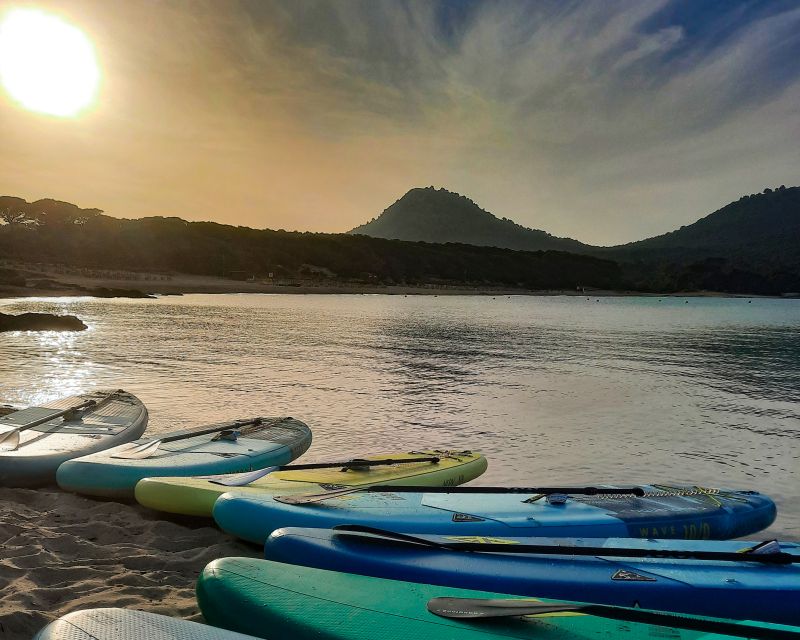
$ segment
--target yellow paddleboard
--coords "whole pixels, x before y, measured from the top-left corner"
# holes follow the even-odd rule
[[[487,469],[487,460],[483,455],[468,451],[425,450],[406,453],[398,453],[365,457],[367,461],[399,460],[438,456],[439,462],[424,462],[402,463],[373,467],[339,468],[274,472],[243,486],[230,486],[230,482],[252,474],[230,474],[221,476],[145,478],[137,483],[135,490],[136,500],[145,507],[176,514],[210,517],[216,499],[224,493],[234,490],[238,493],[253,493],[283,495],[294,493],[318,493],[330,488],[378,485],[457,486],[480,476]],[[229,484],[217,484],[217,479]]]

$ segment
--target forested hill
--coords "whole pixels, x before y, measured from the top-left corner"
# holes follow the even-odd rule
[[[468,244],[414,242],[345,234],[321,234],[263,230],[161,217],[127,220],[106,216],[98,209],[82,209],[69,203],[48,199],[29,203],[19,198],[0,196],[0,259],[111,269],[177,272],[200,275],[261,277],[273,272],[275,277],[329,279],[342,281],[396,284],[440,283],[477,286],[492,285],[538,289],[573,289],[578,286],[665,292],[708,290],[738,293],[782,294],[800,292],[800,187],[771,190],[745,197],[696,222],[671,233],[627,245],[607,248],[578,244],[575,253],[560,251],[521,251]],[[543,234],[552,241],[564,240]]]
[[[763,193],[747,195],[699,220],[670,233],[625,245],[594,251],[593,255],[609,257],[625,265],[626,271],[632,274],[638,269],[647,274],[647,287],[658,290],[677,290],[704,289],[738,292],[757,292],[773,294],[800,292],[800,187],[782,187],[765,189]]]
[[[800,291],[800,187],[781,187],[758,194],[747,195],[692,224],[670,233],[633,243],[611,247],[597,247],[526,228],[504,219],[499,219],[480,208],[469,199],[442,189],[413,189],[373,220],[349,232],[378,236],[445,242],[455,241],[518,248],[522,246],[558,248],[572,252],[609,258],[619,262],[632,288],[656,291],[713,290],[731,292],[783,293]]]
[[[589,247],[573,239],[555,237],[543,231],[524,227],[506,218],[499,218],[481,208],[469,198],[447,190],[429,187],[412,189],[371,221],[348,232],[382,238],[443,243],[451,242],[525,250],[557,250],[575,252],[581,252]]]
[[[527,252],[469,245],[416,243],[341,234],[322,234],[261,230],[204,222],[190,222],[177,218],[152,217],[134,220],[111,218],[97,209],[82,209],[68,203],[48,199],[30,203],[18,198],[0,197],[0,258],[105,269],[176,272],[218,276],[247,274],[259,278],[271,273],[276,277],[332,279],[370,283],[405,284],[441,283],[519,287],[535,289],[574,289],[577,285],[621,289],[625,282],[617,264],[610,260],[561,252]]]
[[[785,262],[800,262],[800,187],[789,187],[782,186],[776,189],[765,189],[763,193],[744,196],[692,224],[659,236],[611,248],[609,252],[616,256],[646,257],[654,254],[676,258],[732,257],[739,256],[754,259],[779,260]]]

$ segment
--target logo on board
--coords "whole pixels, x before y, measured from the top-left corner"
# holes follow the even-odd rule
[[[502,538],[482,536],[447,536],[446,539],[458,542],[478,544],[504,544],[508,545],[519,544],[519,542],[515,540],[511,540]]]
[[[614,573],[611,578],[612,580],[629,581],[636,581],[645,582],[643,581],[653,582],[657,581],[656,578],[651,577],[636,573],[636,572],[621,569]]]
[[[482,522],[486,520],[483,518],[467,514],[459,513],[455,513],[452,517],[452,522]]]

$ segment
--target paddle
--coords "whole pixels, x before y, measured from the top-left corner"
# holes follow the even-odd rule
[[[46,423],[57,418],[62,417],[67,421],[73,419],[73,414],[83,409],[96,408],[107,402],[120,393],[124,393],[124,390],[117,390],[98,400],[88,400],[79,404],[51,414],[45,417],[33,421],[27,424],[16,427],[13,430],[0,434],[0,451],[12,451],[18,448],[20,441],[20,433],[24,431]]]
[[[152,456],[159,449],[162,444],[220,432],[232,431],[237,428],[250,426],[251,428],[242,432],[252,431],[256,427],[263,428],[264,418],[258,417],[252,419],[222,423],[208,427],[203,427],[139,444],[135,444],[131,447],[109,456],[118,459],[144,459]],[[267,426],[272,427],[288,418],[282,417],[274,420]]]
[[[603,495],[630,494],[642,497],[645,493],[641,487],[626,488],[568,487],[487,487],[482,486],[464,487],[437,487],[372,485],[365,487],[351,487],[330,491],[323,493],[280,496],[273,497],[276,501],[287,504],[301,505],[321,502],[333,498],[358,492],[425,493],[505,494],[538,494],[542,495],[559,494]]]
[[[545,603],[528,600],[438,597],[431,599],[427,604],[427,610],[438,616],[450,619],[485,619],[547,614],[560,612],[586,614],[609,619],[690,630],[700,632],[734,636],[756,640],[799,640],[800,631],[787,629],[775,629],[739,623],[645,610],[594,604]]]
[[[233,487],[245,486],[275,471],[290,471],[320,469],[341,467],[343,471],[366,468],[378,466],[430,462],[435,464],[440,461],[440,457],[418,457],[420,458],[370,460],[362,459],[354,459],[342,462],[316,463],[276,466],[269,467],[244,474],[238,474],[232,479],[219,478],[210,480],[211,483]]]
[[[800,555],[794,555],[781,551],[778,541],[766,541],[736,552],[698,551],[691,550],[588,547],[562,545],[516,544],[511,541],[504,543],[444,542],[362,525],[339,525],[334,527],[335,532],[361,540],[377,543],[382,541],[405,544],[433,549],[453,551],[522,554],[587,556],[644,558],[657,558],[690,560],[745,562],[785,565],[800,562]]]

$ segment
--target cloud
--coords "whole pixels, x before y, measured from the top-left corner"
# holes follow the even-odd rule
[[[165,213],[260,226],[343,231],[375,215],[410,187],[435,183],[463,192],[497,215],[589,242],[615,243],[671,230],[764,185],[797,184],[800,75],[800,10],[790,2],[755,3],[616,0],[595,3],[554,1],[262,0],[220,3],[209,0],[117,3],[77,0],[57,7],[91,32],[106,60],[105,103],[94,119],[68,133],[51,131],[49,140],[78,150],[67,167],[66,194],[39,187],[56,198],[82,193],[82,200],[124,215]],[[16,142],[26,147],[26,163],[40,163],[27,180],[15,180],[27,189],[58,174],[57,164],[40,156],[48,145],[15,126]]]

